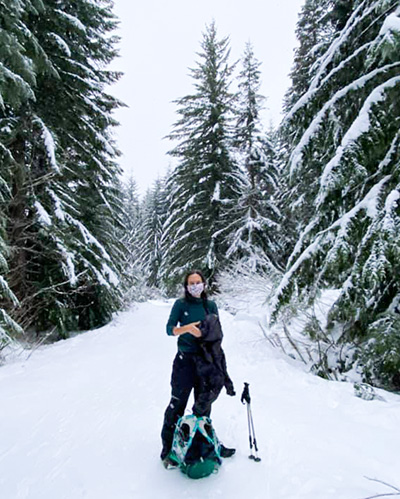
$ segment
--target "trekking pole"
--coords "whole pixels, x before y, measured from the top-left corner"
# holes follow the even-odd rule
[[[248,426],[249,434],[250,454],[248,458],[260,463],[261,459],[258,455],[258,450],[255,433],[254,427],[254,423],[251,410],[251,404],[250,406],[251,400],[249,390],[249,384],[245,382],[243,392],[241,397],[241,401],[244,405],[245,402],[247,406]],[[253,454],[253,447],[254,445],[255,454]]]

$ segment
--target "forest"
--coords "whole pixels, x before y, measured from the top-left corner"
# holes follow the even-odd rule
[[[261,65],[250,42],[244,47],[241,61],[231,61],[229,38],[220,37],[215,21],[205,27],[190,73],[192,92],[175,100],[177,118],[168,135],[174,166],[140,198],[133,178],[123,182],[113,112],[125,104],[112,96],[112,84],[122,75],[108,68],[119,52],[113,1],[0,0],[0,356],[14,342],[58,341],[73,332],[101,327],[132,301],[144,301],[155,295],[177,296],[184,272],[195,267],[204,271],[216,296],[228,281],[265,279],[265,302],[271,324],[282,322],[302,310],[313,311],[327,290],[336,292],[323,323],[310,311],[302,334],[319,347],[313,371],[329,379],[339,379],[355,367],[365,382],[391,390],[400,390],[400,5],[397,0],[305,0],[296,28],[298,44],[283,105],[284,119],[275,129],[263,122],[262,111],[267,96],[260,95]]]

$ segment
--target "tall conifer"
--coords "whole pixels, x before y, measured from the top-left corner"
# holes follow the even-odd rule
[[[260,93],[261,79],[260,64],[255,57],[252,46],[248,42],[242,60],[242,67],[238,80],[239,93],[238,91],[237,114],[234,142],[236,153],[236,160],[241,169],[240,182],[240,193],[237,204],[234,209],[236,222],[229,232],[227,238],[229,245],[227,253],[227,257],[245,258],[253,267],[268,262],[271,266],[276,252],[276,234],[278,230],[278,211],[274,202],[278,174],[274,149],[263,129],[261,114],[264,98]]]
[[[61,332],[100,325],[109,319],[119,303],[118,266],[122,250],[118,238],[120,196],[119,192],[117,156],[111,133],[114,122],[110,113],[120,104],[105,92],[105,87],[117,79],[117,74],[107,71],[106,66],[116,54],[115,39],[111,34],[116,25],[110,0],[97,3],[87,0],[70,3],[60,0],[36,1],[19,3],[19,11],[24,33],[28,33],[21,53],[28,58],[33,73],[32,94],[13,110],[10,118],[8,150],[12,167],[10,175],[10,200],[5,207],[7,218],[7,239],[12,248],[9,260],[8,283],[22,305],[11,313],[23,326],[41,330],[54,326]]]
[[[336,7],[344,2],[334,2],[330,21],[337,31],[333,40],[315,62],[310,73],[310,84],[307,90],[291,107],[284,123],[290,156],[286,169],[289,182],[288,197],[298,233],[284,276],[274,298],[274,306],[297,295],[313,303],[323,288],[332,287],[340,290],[339,297],[330,312],[330,324],[340,323],[343,330],[342,341],[358,338],[365,377],[388,386],[400,385],[397,377],[400,367],[400,338],[396,329],[400,299],[400,290],[397,277],[400,271],[399,260],[400,215],[398,201],[400,197],[399,154],[400,109],[399,105],[400,87],[400,9],[397,1],[365,0],[353,3],[351,11],[340,11],[339,22]]]
[[[0,346],[8,341],[13,336],[22,332],[21,327],[9,316],[12,308],[19,307],[20,303],[13,289],[13,283],[9,276],[10,266],[15,250],[12,242],[8,236],[10,225],[10,207],[18,193],[15,188],[15,178],[21,178],[25,177],[24,166],[24,157],[18,137],[19,131],[25,124],[26,108],[35,97],[36,73],[42,69],[52,73],[53,69],[44,52],[27,23],[29,17],[43,13],[44,6],[40,0],[11,0],[0,3],[0,162],[0,300],[1,304],[0,313]],[[13,231],[20,231],[19,226],[12,221]]]
[[[121,230],[121,242],[125,249],[122,265],[122,276],[121,285],[124,292],[125,301],[129,303],[141,297],[141,289],[144,279],[142,266],[140,260],[139,248],[141,227],[142,227],[142,216],[139,197],[136,182],[131,175],[123,186],[123,222]]]
[[[202,268],[210,278],[217,272],[225,258],[227,248],[226,235],[233,222],[233,208],[238,197],[237,167],[229,151],[232,138],[231,128],[233,96],[229,89],[233,67],[228,61],[229,55],[228,38],[218,39],[216,27],[212,22],[203,35],[197,66],[190,71],[194,82],[194,93],[177,100],[179,118],[169,138],[180,142],[170,153],[178,159],[178,163],[171,176],[168,186],[169,197],[167,202],[169,207],[169,215],[165,225],[165,234],[163,242],[164,264],[163,273],[165,282],[176,282],[187,268],[194,267]]]
[[[158,178],[154,183],[151,189],[149,189],[142,203],[141,213],[142,217],[142,221],[139,233],[138,249],[140,262],[145,275],[147,284],[151,287],[159,287],[161,269],[163,262],[163,256],[161,243],[163,234],[163,228],[166,218],[167,207],[166,200],[165,179]]]

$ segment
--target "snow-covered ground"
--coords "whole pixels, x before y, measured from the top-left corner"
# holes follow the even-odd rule
[[[165,335],[165,325],[172,302],[153,301],[133,306],[130,311],[122,313],[108,326],[38,350],[28,360],[20,359],[0,369],[0,499],[128,499],[181,498],[360,499],[393,491],[381,481],[400,488],[400,396],[380,391],[385,400],[366,401],[355,397],[352,384],[326,381],[307,373],[305,367],[272,347],[263,337],[257,321],[248,316],[220,311],[225,335],[224,344],[229,372],[235,383],[237,396],[232,398],[223,393],[214,405],[212,417],[218,435],[225,445],[237,447],[237,455],[224,462],[218,474],[201,480],[190,480],[177,470],[164,470],[159,458],[161,424],[170,393],[169,381],[172,362],[176,349],[176,339]],[[248,460],[249,451],[246,408],[239,402],[244,380],[250,383],[254,421],[261,463]]]

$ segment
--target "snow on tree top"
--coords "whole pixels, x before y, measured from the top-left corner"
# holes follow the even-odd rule
[[[400,32],[400,18],[397,16],[400,15],[400,7],[398,7],[396,11],[388,16],[385,20],[383,24],[379,33],[379,35],[384,35],[388,32],[391,31]]]
[[[388,197],[387,198],[385,204],[385,211],[388,213],[392,210],[395,204],[400,197],[400,194],[398,190],[392,190]]]
[[[35,201],[34,205],[37,211],[38,217],[41,224],[48,226],[52,225],[51,217],[49,215],[45,209],[41,204],[39,201]]]
[[[56,42],[58,47],[62,50],[67,57],[71,57],[71,51],[68,45],[62,37],[55,33],[50,33],[49,36],[50,37]]]
[[[76,285],[77,281],[77,277],[75,271],[75,267],[73,261],[74,255],[73,253],[68,251],[60,241],[57,241],[57,246],[64,258],[65,259],[67,275],[68,275],[69,281],[72,287]]]
[[[76,17],[66,13],[64,11],[57,9],[54,11],[58,13],[65,18],[78,29],[84,32],[86,32],[86,28],[80,20]]]

